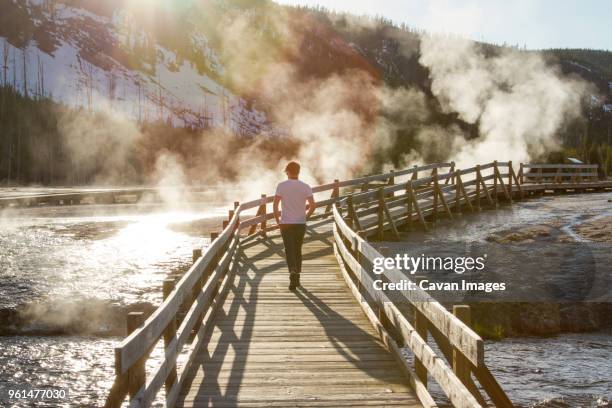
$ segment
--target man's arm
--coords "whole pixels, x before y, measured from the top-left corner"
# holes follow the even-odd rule
[[[306,218],[308,219],[314,212],[316,208],[316,204],[313,196],[312,195],[307,198],[307,211]]]
[[[273,211],[274,217],[278,225],[279,224],[280,226],[280,221],[281,213],[279,209],[279,204],[281,200],[281,196],[277,195],[275,195],[273,203]]]

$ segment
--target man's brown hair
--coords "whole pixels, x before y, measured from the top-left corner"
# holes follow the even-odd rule
[[[288,163],[285,169],[285,171],[291,174],[299,175],[300,169],[300,164],[294,161],[292,161]]]

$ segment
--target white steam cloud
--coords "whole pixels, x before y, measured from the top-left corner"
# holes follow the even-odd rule
[[[459,126],[432,124],[431,101],[421,90],[389,87],[365,69],[345,69],[333,75],[304,75],[302,52],[311,45],[315,21],[298,18],[278,8],[278,19],[264,19],[268,31],[261,29],[261,16],[249,13],[234,15],[217,25],[228,80],[246,95],[254,95],[266,104],[269,118],[287,137],[259,135],[256,140],[238,147],[223,130],[212,130],[187,150],[192,157],[152,146],[147,149],[153,164],[145,175],[131,175],[146,182],[159,185],[165,202],[186,201],[185,188],[188,184],[226,183],[231,189],[228,199],[251,199],[271,190],[283,175],[282,169],[288,160],[299,160],[302,164],[304,178],[313,184],[357,176],[374,169],[376,154],[394,146],[398,129],[412,135],[415,146],[404,158],[404,165],[441,160],[455,160],[460,167],[496,160],[527,161],[559,147],[557,135],[567,122],[579,116],[581,99],[587,89],[584,82],[562,76],[557,69],[547,64],[539,54],[507,49],[485,49],[475,42],[451,37],[422,35],[419,45],[414,35],[401,36],[396,31],[392,36],[399,44],[400,51],[411,56],[420,51],[420,63],[429,70],[432,93],[444,113],[452,114],[478,129],[478,137],[470,139]],[[130,149],[144,138],[136,124],[122,120],[120,115],[100,127],[100,121],[74,115],[60,121],[67,145],[83,166],[101,165],[99,181],[127,179],[133,171],[125,161]],[[340,39],[334,38],[336,45],[358,59],[362,57]],[[354,30],[364,30],[364,23],[356,18]],[[267,31],[277,33],[271,40],[264,35]],[[235,197],[236,190],[243,190],[242,197]]]
[[[58,128],[63,138],[64,146],[69,152],[75,167],[71,177],[74,184],[90,183],[101,184],[115,183],[122,180],[133,180],[138,178],[136,171],[130,164],[127,158],[131,150],[142,136],[135,122],[116,110],[104,109],[92,114],[85,114],[80,111],[61,110],[58,114]],[[82,175],[94,172],[96,176],[96,180],[84,180]]]
[[[527,161],[559,147],[558,133],[568,121],[580,116],[581,99],[587,88],[584,82],[561,76],[557,69],[546,64],[540,54],[521,52],[510,49],[501,49],[498,56],[487,57],[478,44],[467,40],[436,36],[422,36],[420,63],[430,69],[431,89],[446,113],[456,112],[461,120],[471,124],[478,124],[480,137],[468,142],[460,134],[447,141],[457,149],[451,157],[461,166],[498,159],[504,160]]]

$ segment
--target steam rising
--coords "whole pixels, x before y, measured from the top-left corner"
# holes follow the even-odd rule
[[[184,188],[189,184],[183,168],[180,162],[180,158],[176,155],[166,151],[161,151],[158,156],[155,165],[153,180],[159,188],[159,193],[163,203],[170,207],[174,207],[179,203],[187,203],[191,202],[191,197],[190,192]]]
[[[445,112],[456,112],[461,119],[468,123],[478,125],[480,137],[467,143],[462,135],[450,135],[448,142],[456,147],[454,158],[460,165],[471,165],[477,162],[488,162],[496,159],[522,161],[528,161],[560,146],[556,133],[570,120],[579,117],[581,97],[586,90],[586,85],[578,80],[563,78],[555,68],[548,66],[539,54],[506,49],[501,50],[499,55],[487,58],[475,42],[460,39],[431,36],[424,36],[421,41],[421,64],[430,69],[431,89]]]
[[[97,177],[94,183],[101,184],[116,183],[122,180],[135,180],[139,178],[135,170],[127,159],[129,153],[142,136],[136,123],[115,110],[106,109],[93,114],[84,114],[79,111],[60,111],[58,121],[58,126],[64,141],[63,145],[70,153],[70,157],[79,170],[73,183],[78,184],[84,182],[78,178],[78,173],[89,173],[92,169],[96,171]]]
[[[527,161],[559,147],[557,134],[567,122],[579,116],[581,99],[587,88],[583,82],[564,77],[538,54],[506,49],[495,50],[495,55],[485,55],[484,48],[474,42],[450,37],[422,35],[419,44],[393,33],[401,51],[409,57],[419,53],[421,64],[429,70],[432,94],[443,113],[453,115],[477,129],[477,137],[467,135],[459,126],[431,124],[432,104],[421,90],[388,87],[377,77],[372,67],[347,69],[326,75],[303,75],[303,51],[312,45],[312,32],[322,32],[316,23],[280,8],[273,10],[277,17],[264,19],[265,31],[257,13],[234,13],[220,21],[217,27],[228,81],[242,93],[264,101],[269,119],[283,136],[262,134],[239,148],[228,139],[228,130],[206,130],[207,137],[187,148],[188,155],[161,149],[154,151],[153,167],[144,175],[135,175],[126,158],[136,145],[147,142],[136,125],[112,110],[104,114],[113,119],[100,126],[100,120],[83,119],[76,113],[60,119],[67,146],[82,166],[97,165],[101,168],[99,182],[119,181],[132,178],[160,186],[173,186],[163,190],[162,196],[167,203],[189,200],[184,187],[189,184],[227,183],[243,191],[241,199],[257,197],[261,192],[270,192],[281,176],[285,161],[296,159],[303,163],[303,178],[312,183],[321,183],[354,176],[393,165],[373,162],[376,155],[394,147],[399,130],[409,129],[415,142],[414,149],[404,157],[402,165],[435,160],[455,160],[461,167],[493,160]],[[363,58],[340,39],[332,36],[335,46],[361,65]],[[363,19],[346,19],[357,30],[364,30]]]

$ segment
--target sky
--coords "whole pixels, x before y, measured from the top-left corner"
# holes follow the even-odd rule
[[[282,4],[320,5],[332,10],[349,12],[360,15],[381,15],[398,23],[404,22],[412,27],[439,33],[455,33],[477,40],[502,44],[525,46],[529,49],[556,48],[588,48],[612,50],[612,2],[608,0],[364,0],[274,0]]]

